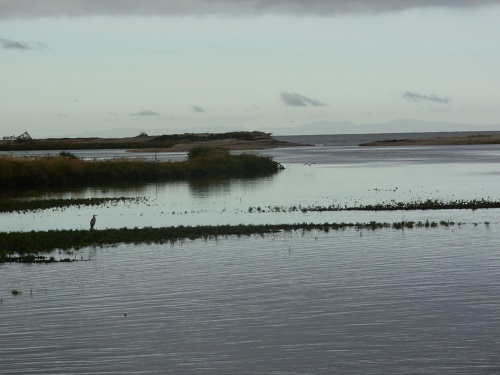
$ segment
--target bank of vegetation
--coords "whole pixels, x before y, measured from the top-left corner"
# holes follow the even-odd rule
[[[161,162],[139,159],[117,158],[118,159],[84,161],[67,152],[57,156],[49,156],[33,158],[22,158],[6,156],[0,157],[0,187],[3,189],[41,187],[87,186],[118,183],[137,183],[187,179],[201,177],[249,177],[275,174],[280,168],[280,164],[271,157],[247,153],[235,155],[224,149],[204,147],[197,147],[189,152],[187,160],[179,162]]]
[[[69,253],[74,250],[92,246],[97,247],[103,247],[126,243],[130,244],[173,243],[184,240],[207,239],[230,236],[270,235],[274,233],[300,231],[304,232],[317,231],[328,232],[332,230],[344,230],[352,228],[358,230],[375,230],[385,228],[391,228],[398,230],[417,228],[434,228],[442,226],[447,227],[461,225],[448,221],[433,222],[425,221],[405,221],[390,223],[372,221],[368,223],[331,223],[315,224],[311,223],[293,224],[257,225],[188,226],[154,228],[150,227],[142,228],[127,228],[96,230],[61,230],[18,232],[0,232],[0,263],[16,262],[39,263],[45,263],[78,260],[63,256],[57,258],[50,254],[57,250]]]

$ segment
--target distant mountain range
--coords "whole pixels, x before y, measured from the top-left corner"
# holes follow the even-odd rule
[[[71,137],[107,137],[112,138],[129,137],[139,135],[142,131],[150,135],[174,134],[193,133],[220,133],[236,131],[251,131],[256,130],[277,135],[307,135],[330,134],[361,134],[384,133],[416,133],[439,132],[484,131],[500,131],[500,124],[496,125],[483,125],[463,124],[447,122],[440,122],[424,121],[409,119],[400,119],[384,123],[373,123],[357,125],[349,121],[339,121],[335,122],[329,121],[312,122],[292,127],[269,127],[250,129],[239,127],[204,127],[182,128],[162,128],[152,129],[130,128],[120,128],[98,131],[92,131],[71,135]]]
[[[357,125],[348,121],[328,122],[330,121],[313,122],[293,127],[281,128],[257,129],[259,130],[272,133],[276,135],[307,135],[330,134],[360,134],[383,133],[416,133],[439,132],[479,131],[500,131],[500,125],[487,125],[489,126],[443,122],[435,122],[406,119],[400,119],[385,123],[374,123]]]

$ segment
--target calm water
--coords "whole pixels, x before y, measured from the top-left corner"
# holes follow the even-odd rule
[[[352,229],[339,233],[283,234],[274,236],[187,242],[171,246],[128,246],[82,251],[83,256],[91,261],[57,265],[5,266],[0,268],[3,300],[0,306],[0,372],[11,374],[82,373],[261,374],[466,374],[500,373],[499,307],[500,265],[498,226],[487,228],[481,226],[456,229],[421,229],[402,232],[387,230],[360,233]],[[23,291],[22,295],[10,297],[8,291],[15,288]]]
[[[397,230],[279,233],[271,236],[189,241],[166,245],[117,246],[109,248],[85,249],[72,256],[83,261],[68,264],[0,266],[0,374],[121,374],[125,373],[178,374],[500,374],[500,244],[498,210],[373,213],[329,213],[273,212],[272,207],[302,206],[438,199],[498,199],[500,146],[432,147],[369,149],[348,145],[334,147],[323,141],[323,146],[264,151],[285,165],[286,171],[266,179],[160,184],[109,189],[92,188],[62,192],[43,192],[41,197],[115,196],[142,197],[146,200],[99,207],[0,215],[0,231],[63,228],[85,229],[93,213],[98,213],[98,227],[155,226],[190,224],[289,222],[353,222],[413,220],[453,220],[461,226]],[[22,295],[12,296],[12,289],[20,290]],[[167,159],[173,155],[150,155]]]

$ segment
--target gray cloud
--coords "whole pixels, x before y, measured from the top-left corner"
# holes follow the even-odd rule
[[[308,105],[317,107],[321,106],[325,106],[326,104],[318,100],[312,99],[301,95],[296,93],[283,92],[282,94],[281,92],[281,98],[285,105],[290,106],[303,107],[308,106]]]
[[[43,43],[37,42],[22,42],[4,38],[0,38],[0,45],[2,49],[9,49],[20,50],[24,51],[36,49],[46,49],[47,45]]]
[[[205,109],[203,107],[196,105],[192,107],[193,112],[202,113],[206,112],[205,111]]]
[[[476,7],[489,4],[499,4],[500,0],[364,0],[223,0],[119,0],[14,0],[0,0],[0,18],[13,17],[75,16],[96,15],[187,15],[214,14],[308,14],[323,15],[345,13],[360,13],[398,11],[414,8],[429,7],[457,8],[464,7]]]
[[[435,95],[428,95],[405,91],[407,92],[401,93],[401,97],[409,101],[416,102],[430,102],[442,104],[448,104],[452,102],[452,98],[450,97],[442,97]]]
[[[159,116],[159,113],[149,110],[144,110],[139,112],[133,113],[130,114],[133,116],[146,116],[144,117],[151,116]]]

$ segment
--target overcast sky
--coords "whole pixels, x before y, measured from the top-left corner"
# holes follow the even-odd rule
[[[317,121],[351,121],[357,124],[385,122],[403,118],[484,125],[500,123],[500,0],[172,0],[121,0],[0,0],[0,136],[20,134],[26,130],[35,137],[44,135],[63,136],[112,128],[167,129],[235,126],[251,130],[267,127],[287,127]]]

